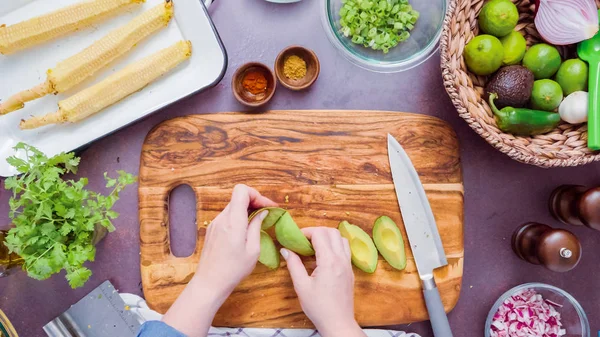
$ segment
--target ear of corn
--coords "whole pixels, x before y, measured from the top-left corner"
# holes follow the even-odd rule
[[[90,116],[140,90],[177,66],[190,57],[192,52],[190,41],[179,41],[173,45],[143,59],[128,66],[93,86],[84,90],[69,98],[59,102],[59,110],[50,114],[21,121],[20,128],[25,129],[31,129],[50,124],[72,122],[77,122]]]
[[[57,38],[89,26],[93,24],[118,14],[132,5],[144,2],[144,0],[90,0],[69,6],[47,14],[40,16],[9,26],[0,26],[0,54],[10,54]]]
[[[172,1],[168,0],[154,7],[131,20],[129,23],[114,30],[79,53],[61,62],[53,69],[48,70],[48,77],[45,83],[12,96],[0,105],[0,115],[24,108],[24,103],[44,96],[48,94],[64,92],[77,85],[92,76],[112,62],[126,54],[144,39],[161,29],[167,26],[173,15]]]
[[[110,32],[110,33],[81,52],[61,62],[53,69],[48,71],[48,78],[53,85],[56,92],[63,92],[69,89],[95,74],[99,70],[103,68],[111,62],[130,51],[140,42],[160,29],[167,26],[173,14],[172,4],[170,1],[158,5],[134,18],[127,24]]]

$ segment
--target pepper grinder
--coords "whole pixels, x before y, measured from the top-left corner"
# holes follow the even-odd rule
[[[556,188],[551,194],[549,202],[550,213],[558,220],[566,224],[579,226],[584,225],[590,228],[600,231],[600,187],[592,188],[588,188],[578,185],[563,185]]]
[[[575,235],[567,230],[559,229],[554,229],[547,225],[531,222],[518,227],[515,231],[512,238],[512,248],[518,257],[530,263],[544,266],[548,269],[558,272],[565,272],[574,268],[579,262],[581,257],[582,249],[579,241]]]

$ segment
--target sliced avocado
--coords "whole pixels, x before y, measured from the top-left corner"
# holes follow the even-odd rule
[[[263,221],[261,225],[261,229],[264,230],[268,229],[277,223],[277,221],[281,218],[283,214],[287,212],[286,210],[280,208],[274,207],[268,207],[266,208],[262,208],[255,211],[249,216],[249,222],[257,215],[263,211],[267,210],[269,212],[267,216]]]
[[[314,250],[311,244],[294,221],[287,210],[278,220],[275,227],[275,232],[277,240],[282,246],[303,256],[311,256],[315,254]]]
[[[276,269],[279,267],[280,261],[279,253],[277,249],[273,240],[267,232],[261,231],[260,236],[260,251],[259,262],[271,269]]]
[[[406,268],[407,259],[406,258],[404,243],[401,233],[394,221],[390,218],[386,216],[382,216],[375,220],[373,231],[373,240],[379,252],[390,265],[398,270],[402,270]]]
[[[372,273],[376,270],[378,261],[378,252],[370,236],[363,230],[359,227],[351,224],[346,221],[343,221],[339,224],[338,229],[343,237],[347,239],[350,245],[352,263],[358,268],[367,273]]]

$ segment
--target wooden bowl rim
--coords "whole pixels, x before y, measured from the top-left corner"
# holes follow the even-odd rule
[[[274,73],[266,64],[259,62],[248,62],[241,65],[234,73],[232,77],[232,81],[231,88],[235,97],[240,103],[249,107],[259,107],[269,102],[273,97],[277,87],[277,81],[276,77]],[[239,86],[238,81],[237,81],[244,72],[251,67],[255,67],[260,68],[264,70],[268,73],[271,78],[273,85],[273,89],[270,94],[260,101],[250,102],[244,99],[236,90]]]
[[[298,45],[293,45],[285,48],[279,53],[275,61],[274,68],[277,78],[282,85],[288,89],[298,91],[306,89],[314,84],[314,82],[318,79],[320,72],[320,62],[318,57],[314,51],[308,48]],[[291,84],[285,76],[281,71],[278,65],[282,60],[283,62],[285,56],[292,55],[294,50],[301,50],[310,56],[310,60],[305,60],[307,63],[312,62],[316,69],[315,73],[309,81],[302,85],[297,85]]]

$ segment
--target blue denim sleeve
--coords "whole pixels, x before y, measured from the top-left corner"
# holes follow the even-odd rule
[[[165,323],[161,321],[146,321],[141,327],[136,337],[187,337],[183,334]]]

